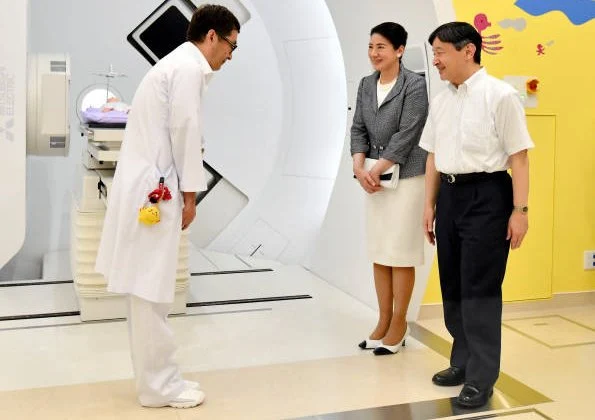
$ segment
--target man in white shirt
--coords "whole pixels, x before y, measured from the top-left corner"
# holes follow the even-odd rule
[[[224,6],[203,5],[194,12],[187,33],[187,41],[163,58],[145,75],[134,96],[117,168],[111,190],[95,269],[107,277],[109,292],[128,294],[128,316],[131,352],[139,402],[144,406],[186,408],[200,404],[206,398],[196,382],[184,381],[173,358],[176,348],[167,318],[174,297],[179,245],[182,231],[192,223],[196,216],[196,193],[207,189],[202,160],[202,97],[212,73],[233,57],[240,28],[237,18]],[[171,199],[158,192],[157,197],[165,197],[157,204],[160,214],[158,224],[142,224],[138,209],[151,206],[148,194],[161,186],[169,188]]]
[[[434,375],[433,382],[444,387],[465,384],[456,402],[462,407],[478,407],[487,403],[499,374],[501,344],[502,282],[504,278],[509,249],[519,248],[528,229],[528,214],[529,164],[527,150],[534,146],[527,131],[524,111],[517,92],[509,85],[489,75],[480,65],[482,40],[480,34],[468,23],[452,22],[440,26],[428,37],[434,53],[434,64],[443,80],[450,82],[448,87],[434,98],[419,146],[429,152],[426,165],[426,192],[424,216],[424,228],[427,239],[433,245],[436,241],[445,323],[453,342],[449,368]],[[512,173],[512,179],[507,172],[509,168]]]

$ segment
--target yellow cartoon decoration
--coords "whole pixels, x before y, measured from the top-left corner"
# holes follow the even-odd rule
[[[151,206],[147,207],[143,207],[139,210],[138,221],[146,225],[152,225],[157,224],[160,220],[160,214],[159,210],[157,206]]]
[[[169,201],[172,197],[169,189],[164,183],[164,177],[160,177],[158,188],[149,193],[148,198],[148,203],[143,206],[139,211],[138,221],[146,225],[153,225],[160,222],[160,212],[157,204],[162,201]]]

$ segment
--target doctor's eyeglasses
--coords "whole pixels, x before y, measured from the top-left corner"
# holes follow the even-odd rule
[[[228,43],[231,48],[232,53],[238,47],[237,43],[235,43],[231,41],[225,36],[221,35],[222,34],[217,33],[218,36],[226,42]]]

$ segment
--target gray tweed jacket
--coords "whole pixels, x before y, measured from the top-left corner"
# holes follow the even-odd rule
[[[351,154],[360,153],[365,153],[367,157],[378,159],[382,157],[400,165],[400,178],[407,178],[424,174],[427,152],[418,146],[428,113],[428,101],[425,81],[422,76],[408,70],[401,64],[398,79],[379,108],[377,102],[377,84],[380,74],[376,72],[362,79],[358,89],[356,108],[351,129]]]

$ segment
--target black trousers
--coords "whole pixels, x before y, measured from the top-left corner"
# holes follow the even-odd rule
[[[513,207],[512,184],[510,176],[504,171],[478,181],[452,184],[442,181],[440,186],[436,209],[436,235],[440,282],[443,301],[445,324],[454,341],[451,354],[451,365],[466,370],[466,382],[483,387],[492,387],[499,376],[501,348],[502,285],[504,278],[510,243],[506,238],[508,222]]]

